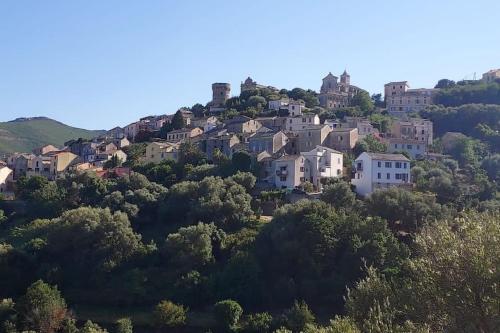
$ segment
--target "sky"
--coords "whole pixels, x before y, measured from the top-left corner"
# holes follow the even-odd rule
[[[230,0],[146,0],[142,1],[122,0],[0,0],[0,122],[22,117],[46,116],[73,126],[90,129],[107,129],[128,124],[146,115],[175,113],[178,107],[210,102],[212,82],[231,82],[233,95],[239,95],[239,84],[249,76],[259,83],[290,89],[297,87],[319,91],[322,78],[331,72],[338,76],[347,68],[352,83],[373,93],[382,93],[384,82],[407,80],[411,87],[433,87],[441,77],[456,80],[478,76],[491,68],[500,68],[500,0],[494,0],[405,0],[344,0],[256,0],[252,1]]]

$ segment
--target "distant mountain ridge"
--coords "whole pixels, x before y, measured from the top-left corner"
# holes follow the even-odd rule
[[[45,117],[39,117],[28,117],[18,118],[11,121],[4,122],[0,122],[0,156],[6,154],[17,152],[30,152],[35,148],[39,147],[46,144],[51,144],[55,146],[62,147],[65,142],[71,139],[84,138],[89,139],[107,132],[103,130],[88,130],[69,126],[58,121]]]

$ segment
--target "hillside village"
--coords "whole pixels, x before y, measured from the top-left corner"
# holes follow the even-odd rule
[[[160,163],[168,160],[177,161],[183,144],[195,145],[212,164],[220,153],[229,159],[238,154],[248,155],[248,169],[254,170],[260,187],[303,191],[319,193],[330,178],[351,179],[357,193],[365,197],[376,189],[397,186],[411,189],[411,160],[419,159],[442,160],[447,157],[433,150],[433,122],[419,117],[418,113],[435,103],[435,96],[439,88],[410,89],[408,81],[391,82],[384,85],[384,98],[375,95],[370,98],[366,91],[351,84],[351,77],[345,70],[339,78],[330,73],[323,79],[319,94],[299,89],[293,89],[307,98],[316,98],[318,103],[288,96],[294,93],[257,83],[249,77],[241,84],[239,97],[231,97],[231,84],[215,82],[212,86],[213,99],[204,106],[198,104],[191,109],[182,107],[176,114],[144,117],[122,128],[116,127],[101,136],[88,140],[76,138],[65,143],[64,148],[47,145],[36,149],[31,153],[14,153],[6,158],[1,169],[0,191],[8,196],[12,193],[15,180],[23,176],[41,176],[53,181],[69,172],[95,171],[101,178],[116,174],[130,175],[131,168],[127,166],[126,148],[135,143],[147,143],[139,163]],[[488,83],[500,78],[500,70],[491,70],[483,75],[481,81]],[[369,151],[365,147],[367,141],[381,144],[382,149]],[[252,106],[245,109],[237,108],[245,98]]]
[[[30,152],[11,153],[0,162],[0,333],[35,332],[45,333],[220,332],[255,333],[308,333],[331,332],[374,333],[400,332],[411,333],[450,332],[496,333],[499,321],[498,302],[500,214],[500,69],[486,72],[480,80],[439,80],[433,88],[411,89],[405,80],[385,84],[383,97],[353,85],[346,70],[338,78],[330,73],[321,82],[319,92],[297,88],[287,91],[246,79],[234,97],[229,83],[213,83],[211,102],[181,108],[170,115],[146,116],[126,126],[90,134],[96,138],[73,138],[62,145],[44,144]]]

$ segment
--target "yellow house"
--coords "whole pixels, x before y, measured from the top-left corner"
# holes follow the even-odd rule
[[[177,161],[178,155],[179,145],[178,143],[164,142],[152,142],[147,145],[146,149],[145,162],[148,163],[153,163],[157,164],[165,160],[172,160]]]
[[[75,164],[78,160],[78,156],[70,152],[62,151],[63,152],[58,152],[51,155],[50,170],[50,179],[54,179],[62,173],[66,172],[71,165]]]

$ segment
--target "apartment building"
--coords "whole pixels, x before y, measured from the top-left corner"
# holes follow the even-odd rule
[[[434,97],[438,89],[430,89],[424,88],[414,89],[410,89],[409,85],[407,81],[400,81],[396,82],[392,82],[385,84],[384,88],[385,92],[385,100],[387,109],[389,114],[400,117],[412,112],[418,112],[422,110],[426,107],[433,104]]]

